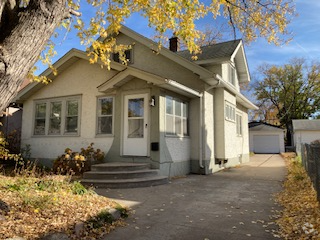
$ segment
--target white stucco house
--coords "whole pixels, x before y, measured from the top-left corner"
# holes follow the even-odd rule
[[[278,153],[285,152],[284,135],[284,129],[283,129],[278,126],[273,125],[262,122],[250,122],[249,125],[249,140],[250,152],[257,153]]]
[[[292,120],[293,130],[293,134],[294,144],[297,154],[300,155],[301,153],[301,144],[304,143],[310,144],[312,142],[316,140],[320,140],[320,120],[299,119],[297,120]]]
[[[23,103],[22,138],[22,145],[30,144],[32,156],[46,163],[62,154],[66,146],[76,151],[92,142],[95,148],[99,148],[106,153],[105,161],[118,162],[147,162],[164,175],[171,176],[183,175],[191,172],[198,173],[210,173],[219,170],[223,162],[229,167],[249,160],[248,119],[247,111],[257,107],[241,94],[239,84],[250,82],[250,78],[243,44],[241,39],[204,47],[197,61],[192,61],[190,54],[186,51],[178,52],[174,46],[176,39],[171,39],[171,50],[164,48],[157,54],[157,44],[126,27],[122,27],[116,42],[132,45],[132,49],[127,51],[128,65],[118,64],[119,57],[114,54],[110,72],[98,64],[89,64],[87,54],[77,49],[72,49],[54,64],[60,74],[55,77],[50,69],[45,70],[42,74],[53,79],[52,83],[45,85],[33,82],[19,92],[15,102]]]

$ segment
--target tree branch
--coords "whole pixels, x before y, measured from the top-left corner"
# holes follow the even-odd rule
[[[236,40],[236,30],[235,25],[233,21],[232,14],[229,6],[226,8],[228,9],[229,17],[230,22],[233,29],[234,40],[235,38]]]
[[[72,15],[78,17],[79,17],[83,14],[73,9],[69,9],[64,15],[63,19],[67,19],[71,18]]]

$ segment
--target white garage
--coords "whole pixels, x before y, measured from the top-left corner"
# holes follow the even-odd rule
[[[284,142],[284,130],[280,127],[265,123],[259,122],[252,122],[250,123],[249,124],[249,140],[250,152],[259,153],[278,153],[283,152],[285,151]]]
[[[318,119],[312,120],[304,119],[301,119],[297,120],[292,120],[293,127],[294,133],[294,145],[296,149],[297,154],[300,155],[301,153],[301,144],[304,143],[310,144],[312,142],[320,139],[320,120]]]

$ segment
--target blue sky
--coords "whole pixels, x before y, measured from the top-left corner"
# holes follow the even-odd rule
[[[281,46],[277,46],[267,43],[265,39],[260,39],[245,46],[246,53],[250,72],[254,73],[257,67],[263,63],[276,64],[282,64],[286,63],[291,59],[295,57],[302,57],[308,60],[319,60],[320,56],[320,46],[319,42],[320,38],[320,16],[319,12],[320,8],[320,0],[296,0],[296,9],[299,16],[294,18],[288,29],[293,32],[293,39],[289,44]],[[56,47],[58,54],[53,60],[55,61],[72,48],[86,49],[78,43],[80,42],[73,31],[62,37],[66,39],[62,43],[60,39],[54,42],[58,43]],[[126,20],[125,25],[143,35],[150,38],[153,34],[153,31],[147,26],[147,22],[137,13]],[[213,23],[213,22],[209,17],[200,21],[199,24],[202,25]],[[82,12],[85,17],[93,14],[86,8],[82,8]],[[232,36],[227,34],[224,40],[231,40]],[[41,71],[38,71],[39,74],[45,68],[39,66]],[[239,34],[238,38],[241,37]]]
[[[255,71],[257,67],[263,63],[275,64],[277,65],[286,63],[291,59],[297,57],[301,57],[311,61],[318,61],[320,57],[320,46],[319,42],[320,38],[320,16],[319,12],[320,8],[320,0],[296,0],[296,9],[299,16],[294,18],[288,29],[293,32],[293,39],[288,45],[276,46],[269,44],[263,39],[259,39],[255,42],[245,47],[246,51],[249,68],[251,72]]]

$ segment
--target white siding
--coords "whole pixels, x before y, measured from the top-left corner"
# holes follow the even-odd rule
[[[99,148],[106,153],[110,148],[113,141],[113,136],[101,138],[95,136],[96,130],[96,96],[103,95],[98,92],[96,87],[105,81],[109,75],[110,78],[114,73],[101,68],[97,65],[89,65],[87,61],[83,60],[79,60],[63,72],[60,72],[57,78],[30,97],[24,104],[22,127],[22,134],[21,139],[23,148],[27,144],[31,144],[31,153],[33,158],[55,158],[63,153],[64,153],[65,148],[69,147],[74,151],[80,151],[81,147],[86,147],[93,142],[95,148]],[[34,100],[67,96],[72,95],[82,95],[80,115],[80,136],[76,137],[66,136],[33,136],[34,106]]]
[[[178,162],[189,161],[190,159],[190,139],[188,138],[168,137],[166,137],[166,144],[169,152],[171,156],[172,162]]]
[[[320,130],[318,131],[311,131],[299,130],[294,133],[294,138],[295,142],[296,152],[300,153],[301,151],[301,143],[306,143],[310,144],[312,141],[319,140],[320,138]]]

